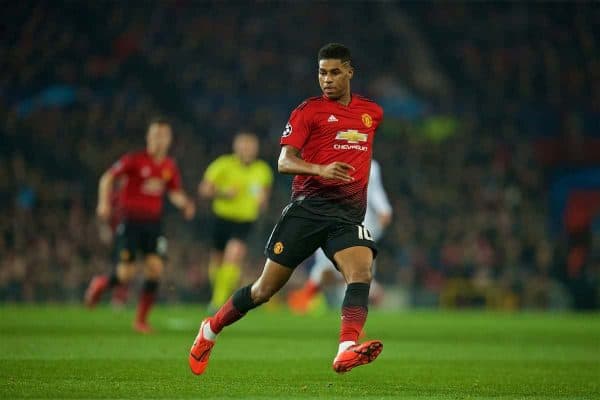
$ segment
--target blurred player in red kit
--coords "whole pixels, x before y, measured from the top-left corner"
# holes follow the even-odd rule
[[[295,175],[292,186],[292,201],[283,211],[265,246],[266,263],[260,277],[252,284],[237,290],[213,316],[203,320],[187,360],[193,373],[202,374],[208,365],[209,357],[217,336],[223,328],[242,318],[247,312],[269,300],[288,280],[296,267],[320,247],[344,277],[347,285],[342,307],[342,317],[337,354],[333,361],[333,369],[340,374],[355,367],[372,362],[381,352],[383,345],[378,339],[358,344],[358,338],[366,321],[369,290],[376,247],[370,233],[362,224],[366,208],[367,188],[375,132],[383,117],[383,109],[374,102],[350,91],[350,82],[354,73],[349,49],[339,44],[329,44],[320,49],[318,56],[318,79],[323,95],[306,100],[293,111],[280,139],[281,151],[278,162],[278,172]]]
[[[147,318],[155,299],[159,280],[163,271],[166,253],[166,239],[163,235],[162,221],[164,197],[165,193],[174,205],[181,210],[186,219],[192,219],[195,213],[195,205],[182,189],[179,170],[174,160],[167,155],[172,139],[172,126],[164,119],[155,119],[148,126],[145,150],[126,154],[101,176],[99,187],[97,214],[102,220],[109,221],[114,217],[111,200],[116,180],[122,181],[118,199],[119,222],[116,230],[115,244],[118,261],[115,272],[110,275],[94,276],[85,294],[85,304],[89,307],[93,307],[105,291],[119,285],[126,285],[136,275],[135,260],[138,251],[144,255],[145,271],[145,280],[139,302],[133,328],[145,334],[151,331]]]

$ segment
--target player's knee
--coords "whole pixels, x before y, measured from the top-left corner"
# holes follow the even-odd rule
[[[117,276],[120,283],[127,283],[131,281],[135,276],[135,267],[134,263],[126,262],[120,262],[117,268]]]
[[[160,256],[156,255],[150,255],[146,257],[145,264],[145,277],[148,279],[153,279],[155,280],[161,277],[164,268],[164,264],[163,260]]]
[[[372,279],[372,275],[371,266],[366,264],[364,265],[360,265],[352,266],[351,268],[347,268],[345,276],[347,283],[370,283]]]
[[[246,252],[246,247],[245,243],[240,240],[236,239],[231,239],[227,244],[224,253],[223,262],[230,262],[238,264],[242,261],[245,256]]]

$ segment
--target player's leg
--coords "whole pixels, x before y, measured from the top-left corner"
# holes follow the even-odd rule
[[[133,328],[140,333],[149,333],[153,330],[148,323],[148,316],[156,300],[160,280],[163,274],[165,261],[167,252],[167,239],[162,234],[162,227],[160,222],[146,224],[143,231],[140,242],[140,249],[144,254],[144,280],[137,307]]]
[[[223,249],[211,248],[209,252],[209,256],[208,273],[209,281],[212,287],[214,287],[218,272],[219,267],[223,261]]]
[[[137,246],[139,233],[137,227],[130,224],[130,223],[124,222],[117,227],[117,233],[114,252],[118,260],[115,270],[109,275],[98,275],[93,277],[85,293],[84,301],[87,307],[94,307],[100,299],[103,293],[112,288],[119,285],[126,285],[134,278],[136,273],[135,260],[135,253]]]
[[[372,266],[372,275],[373,275],[370,287],[369,296],[369,304],[377,306],[383,301],[384,293],[384,289],[382,285],[378,282],[377,277],[377,260],[374,260]],[[374,242],[378,244],[381,238],[382,238],[385,231],[384,227],[381,224],[378,219],[368,222],[366,218],[364,225],[368,227],[368,231],[370,232]]]
[[[230,222],[216,216],[215,216],[213,221],[212,236],[212,246],[210,254],[209,267],[208,271],[209,275],[209,280],[211,284],[212,293],[208,308],[209,312],[215,312],[223,303],[218,301],[223,284],[223,276],[221,268],[223,264],[226,245],[231,236],[231,227]]]
[[[334,360],[333,367],[336,372],[346,372],[357,366],[369,363],[375,359],[381,351],[383,346],[381,342],[376,340],[358,344],[359,337],[366,322],[368,311],[368,299],[370,283],[372,278],[371,266],[376,252],[376,247],[370,236],[369,232],[362,226],[347,225],[336,230],[327,245],[327,251],[346,280],[347,285],[342,306],[342,320],[340,330],[338,353]]]
[[[252,284],[237,290],[213,316],[203,321],[190,352],[189,363],[193,373],[200,374],[206,369],[211,351],[217,335],[224,327],[232,324],[244,316],[247,312],[269,300],[288,280],[292,273],[294,268],[316,250],[326,237],[326,230],[316,222],[305,218],[295,217],[293,211],[294,207],[290,205],[284,210],[265,247],[265,254],[267,258],[263,271],[257,281]]]
[[[249,311],[268,301],[286,283],[293,272],[292,268],[286,267],[267,258],[262,274],[254,284],[238,289],[212,317],[203,320],[189,355],[189,365],[194,374],[202,374],[207,367],[211,351],[217,336],[225,326],[231,325],[243,317]]]
[[[376,278],[376,259],[373,263],[372,272],[373,276],[371,281],[369,293],[369,304],[372,305],[377,306],[381,304],[385,295],[383,286],[379,282]]]
[[[152,332],[152,328],[148,323],[148,316],[156,300],[160,279],[163,273],[164,267],[164,260],[159,256],[155,254],[149,254],[145,256],[144,275],[144,280],[137,306],[135,319],[133,325],[133,329],[141,333],[148,333]]]
[[[241,265],[244,258],[247,253],[247,246],[243,240],[236,238],[231,238],[226,244],[222,262],[214,285],[213,294],[211,301],[211,306],[217,308],[224,304],[238,286],[241,276]]]

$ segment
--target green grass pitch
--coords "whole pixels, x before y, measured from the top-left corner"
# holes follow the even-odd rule
[[[151,318],[157,333],[141,337],[130,330],[133,310],[117,311],[104,307],[91,311],[75,306],[0,306],[0,399],[35,398],[114,398],[174,399],[179,398],[352,399],[600,399],[600,319],[598,314],[553,314],[407,311],[400,313],[370,312],[367,328],[368,336],[384,341],[384,353],[373,363],[339,376],[332,371],[331,364],[337,345],[339,314],[334,312],[319,316],[298,317],[281,310],[255,310],[237,324],[226,329],[219,338],[206,373],[200,377],[192,375],[187,366],[187,354],[204,311],[199,307],[157,307]]]

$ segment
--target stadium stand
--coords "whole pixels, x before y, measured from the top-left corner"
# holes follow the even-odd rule
[[[209,160],[227,151],[232,136],[240,126],[249,126],[263,136],[262,157],[275,164],[279,136],[290,108],[317,93],[314,63],[322,41],[340,41],[353,49],[357,71],[355,90],[378,99],[386,111],[386,121],[378,136],[375,155],[383,167],[383,178],[393,203],[395,218],[381,246],[379,277],[407,293],[409,305],[454,307],[473,306],[505,309],[528,308],[598,308],[600,273],[600,90],[598,37],[593,34],[600,10],[576,4],[493,4],[357,3],[328,12],[328,4],[195,2],[184,1],[135,3],[120,2],[18,2],[6,7],[0,53],[0,225],[0,301],[78,301],[91,274],[110,269],[109,234],[99,226],[94,215],[97,177],[117,157],[136,143],[142,146],[144,125],[153,115],[168,115],[175,123],[174,155],[179,159],[185,187],[192,192]],[[205,225],[189,225],[169,219],[171,267],[163,295],[165,301],[203,301],[208,297]],[[260,263],[263,243],[289,193],[289,179],[279,176],[275,185],[271,210],[253,237],[252,264]],[[200,212],[200,220],[208,215],[207,207]],[[339,32],[352,20],[352,29]]]

